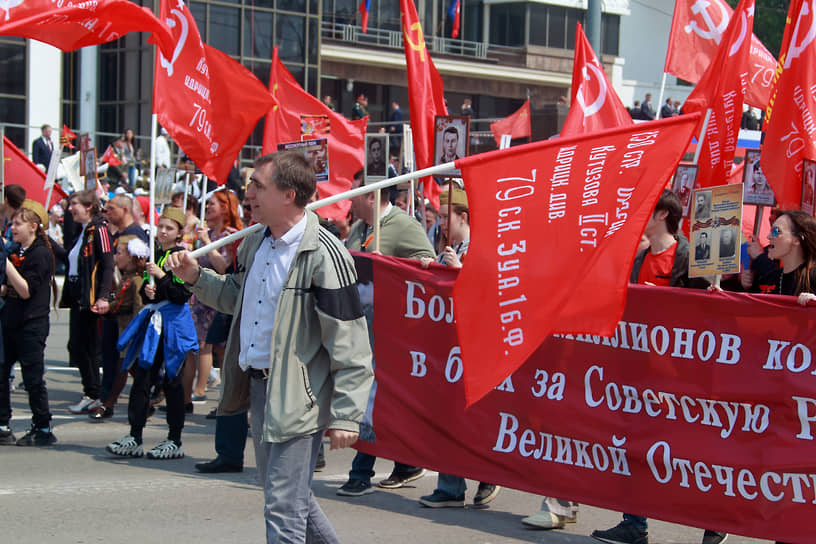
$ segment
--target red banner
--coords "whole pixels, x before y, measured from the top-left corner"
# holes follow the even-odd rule
[[[621,101],[591,47],[580,23],[577,23],[572,85],[571,107],[560,133],[562,137],[573,136],[618,127],[632,126],[633,122],[631,116]]]
[[[113,41],[128,33],[138,31],[149,32],[164,51],[171,52],[175,43],[168,27],[160,22],[148,8],[139,6],[129,0],[97,0],[76,2],[48,0],[8,0],[0,4],[0,35],[18,36],[38,40],[68,52],[84,47]]]
[[[742,0],[723,35],[715,60],[711,63],[683,106],[684,112],[704,111],[710,107],[711,113],[700,151],[697,181],[698,187],[708,187],[726,184],[737,146],[748,74],[748,63],[750,44],[747,38],[753,27],[754,0]]]
[[[471,214],[471,238],[466,264],[456,286],[458,327],[468,333],[462,346],[468,402],[477,400],[523,363],[549,334],[556,332],[610,333],[622,313],[629,272],[638,242],[660,194],[682,156],[700,116],[693,114],[572,138],[560,138],[482,154],[456,161],[457,168],[461,168]],[[480,360],[491,360],[491,365],[479,365]],[[552,263],[542,267],[542,258]]]
[[[780,74],[774,88],[774,94],[767,108],[761,163],[762,168],[775,194],[778,206],[787,209],[799,209],[801,202],[801,179],[803,159],[816,159],[816,99],[813,94],[813,87],[816,83],[816,7],[809,1],[795,0],[790,4],[780,60]]]
[[[333,111],[303,89],[279,59],[277,46],[274,47],[270,74],[269,89],[277,103],[267,114],[265,121],[263,149],[264,154],[277,151],[277,144],[301,140],[305,134],[313,138],[327,138],[329,158],[329,181],[316,184],[321,199],[350,190],[353,174],[363,168],[366,130],[368,118],[352,121]],[[321,208],[318,213],[325,218],[344,219],[350,207],[350,200],[346,200]],[[309,128],[304,130],[304,122]]]
[[[816,312],[798,306],[793,297],[726,294],[631,285],[625,311],[611,338],[592,336],[550,337],[517,372],[466,411],[462,362],[454,324],[451,291],[457,271],[436,265],[425,272],[413,261],[358,254],[358,271],[373,267],[375,356],[377,388],[373,406],[374,443],[358,442],[357,447],[381,457],[535,493],[684,524],[755,537],[801,543],[814,542],[813,505],[816,498],[816,462],[812,453],[816,431],[816,362],[810,353],[816,341]],[[492,365],[491,357],[483,356],[479,364]]]
[[[50,204],[45,202],[48,191],[44,188],[46,173],[38,167],[18,148],[7,138],[7,137],[3,137],[4,150],[3,165],[4,171],[4,179],[6,184],[18,184],[25,188],[27,198],[45,205],[47,210]],[[50,203],[56,203],[67,195],[59,185],[55,183],[52,193]],[[55,148],[53,153],[60,153],[59,149]]]
[[[501,135],[510,135],[512,139],[525,137],[529,138],[531,134],[530,105],[529,98],[518,110],[509,116],[493,123],[491,123],[490,128],[496,142],[497,147],[501,145]]]
[[[717,50],[732,15],[732,8],[723,0],[677,0],[675,7],[664,71],[692,83],[697,83],[716,55]],[[753,33],[751,37],[748,84],[745,102],[763,110],[769,102],[772,82],[776,67],[776,60]]]
[[[193,15],[182,0],[172,3],[168,0],[161,2],[161,17],[172,22],[174,41],[173,54],[168,57],[158,54],[155,64],[154,95],[154,110],[160,123],[173,137],[179,146],[204,174],[220,184],[225,183],[235,160],[257,122],[274,105],[274,100],[263,85],[254,75],[232,58],[202,42]]]
[[[436,115],[448,115],[444,97],[443,82],[427,50],[422,28],[418,17],[414,0],[400,0],[400,6],[407,71],[411,125],[413,137],[414,152],[418,169],[428,168],[434,164],[433,151],[434,120]],[[429,199],[435,208],[439,209],[439,186],[430,178],[424,178],[424,196]]]

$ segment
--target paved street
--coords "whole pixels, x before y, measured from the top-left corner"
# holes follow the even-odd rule
[[[188,418],[183,435],[186,458],[172,461],[128,460],[110,457],[103,446],[128,432],[125,395],[112,420],[94,424],[84,416],[71,415],[66,407],[80,398],[79,372],[66,366],[67,310],[61,310],[54,319],[46,353],[48,369],[47,378],[58,446],[47,449],[0,447],[0,510],[4,524],[0,542],[31,543],[160,542],[178,543],[264,542],[261,489],[256,483],[252,447],[248,447],[244,473],[206,476],[194,472],[194,463],[214,457],[213,442],[214,422],[203,417],[215,404],[216,392],[210,392],[208,404],[195,406],[196,413]],[[610,527],[619,521],[620,513],[582,506],[578,522],[561,531],[538,531],[524,528],[519,520],[537,510],[541,501],[536,495],[505,489],[488,509],[459,509],[433,510],[421,507],[416,499],[433,491],[436,479],[433,473],[415,482],[416,486],[349,499],[336,496],[335,491],[345,481],[354,451],[329,452],[327,468],[315,475],[314,491],[343,542],[403,544],[430,543],[596,543],[588,536],[593,529]],[[652,520],[650,524],[650,543],[700,543],[703,531]],[[12,396],[14,415],[12,428],[20,437],[28,426],[30,416],[25,393],[15,392]],[[146,450],[166,436],[166,425],[161,417],[151,417],[144,434]],[[375,482],[388,476],[392,464],[379,460]],[[761,541],[731,535],[728,544],[744,544]],[[469,501],[476,485],[469,482]]]

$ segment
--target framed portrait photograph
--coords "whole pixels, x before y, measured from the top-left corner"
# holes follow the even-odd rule
[[[710,219],[711,217],[712,192],[709,190],[703,190],[694,192],[694,221],[704,221]]]
[[[801,209],[804,212],[812,216],[814,215],[814,196],[816,192],[816,161],[804,159],[802,171],[802,186]]]
[[[672,186],[672,190],[680,199],[683,209],[682,217],[689,217],[691,208],[691,199],[695,186],[698,166],[691,164],[680,164],[675,173]]]
[[[379,181],[386,178],[387,174],[387,155],[389,148],[388,134],[367,134],[365,140],[365,170],[364,174],[366,182],[372,182]]]
[[[748,150],[745,155],[743,179],[744,189],[744,203],[749,204],[771,206],[775,205],[775,196],[761,168],[760,155],[760,150]]]
[[[307,140],[284,143],[279,143],[277,149],[280,151],[293,149],[301,151],[311,164],[316,177],[316,183],[325,182],[329,180],[329,164],[328,141],[325,137],[320,139]]]
[[[436,116],[434,126],[434,164],[438,165],[448,163],[467,156],[469,152],[470,126],[470,116]],[[449,175],[461,175],[460,170],[452,169]]]
[[[718,274],[734,274],[740,271],[742,233],[743,185],[738,183],[728,185],[716,186],[694,191],[691,200],[691,218],[689,228],[690,235],[689,270],[689,277],[708,276]]]

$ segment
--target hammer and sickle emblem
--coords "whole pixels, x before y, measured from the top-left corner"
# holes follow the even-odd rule
[[[410,26],[410,31],[416,31],[417,38],[417,42],[412,41],[407,30],[404,33],[404,37],[412,49],[419,52],[421,62],[425,62],[425,54],[426,46],[421,26],[419,22],[415,22]]]
[[[10,17],[9,13],[11,9],[22,4],[25,0],[0,0],[0,9],[5,10],[5,16],[4,21],[9,21]]]
[[[816,0],[812,0],[809,2],[804,2],[798,17],[788,52],[785,59],[784,70],[790,67],[792,60],[799,57],[816,37]],[[811,15],[810,29],[800,43],[799,41],[800,31],[800,26],[802,26],[803,20],[807,15]]]
[[[273,86],[272,96],[275,100],[276,102],[274,106],[273,107],[273,112],[278,110],[277,96],[276,96],[279,86],[276,82]]]
[[[742,46],[747,34],[747,16],[743,11],[741,21],[741,27],[740,34],[733,44],[729,52],[729,56],[733,56]],[[749,11],[753,17],[753,7]]]
[[[726,29],[729,22],[729,17],[726,9],[723,3],[719,0],[713,0],[720,11],[720,24],[716,26],[708,9],[712,2],[708,0],[698,0],[690,7],[693,14],[701,14],[707,29],[703,29],[696,21],[692,21],[684,29],[687,34],[693,32],[704,39],[713,40],[718,44],[720,43],[722,34]]]
[[[585,118],[595,114],[602,108],[605,102],[607,94],[607,88],[604,74],[601,69],[593,64],[589,63],[583,67],[582,72],[584,81],[579,87],[576,98],[580,106],[584,113]],[[590,71],[593,73],[599,84],[600,90],[597,97],[591,104],[587,105],[584,96],[585,83],[591,80]]]
[[[178,9],[173,8],[171,12],[179,21],[181,26],[179,38],[173,53],[173,58],[169,61],[160,53],[160,62],[162,67],[166,69],[168,77],[172,77],[174,70],[174,65],[185,45],[189,30],[187,20],[183,13]],[[177,25],[173,19],[168,18],[165,21],[171,29]],[[179,5],[182,10],[184,7],[182,0],[179,0]]]

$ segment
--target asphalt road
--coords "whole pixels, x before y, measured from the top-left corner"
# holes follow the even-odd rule
[[[167,461],[114,458],[103,449],[107,443],[128,433],[126,400],[127,387],[113,418],[102,423],[90,422],[86,416],[71,415],[66,408],[82,396],[78,371],[67,366],[67,310],[54,316],[46,353],[47,381],[58,444],[50,449],[0,447],[0,543],[168,542],[177,543],[263,542],[262,493],[257,483],[251,444],[248,448],[243,474],[201,475],[194,470],[194,463],[214,457],[213,440],[214,422],[203,417],[216,405],[217,391],[208,392],[209,402],[195,406],[195,413],[188,417],[183,435],[184,459]],[[621,518],[618,512],[582,506],[577,523],[555,531],[530,530],[519,521],[537,510],[541,502],[538,496],[505,488],[488,509],[430,509],[419,506],[418,498],[433,491],[437,478],[432,472],[401,490],[381,490],[359,498],[342,498],[334,492],[345,481],[354,451],[329,452],[327,468],[315,474],[313,490],[343,542],[403,544],[432,543],[450,544],[525,543],[580,544],[598,543],[588,536],[594,529],[613,527]],[[649,541],[653,544],[700,544],[703,530],[651,520]],[[25,392],[12,393],[13,429],[20,437],[31,420]],[[152,416],[143,434],[147,450],[166,436],[166,425],[162,417]],[[393,464],[381,459],[377,464],[375,482],[387,477]],[[745,544],[763,541],[730,535],[728,544]],[[467,500],[471,501],[476,485],[469,481]]]

